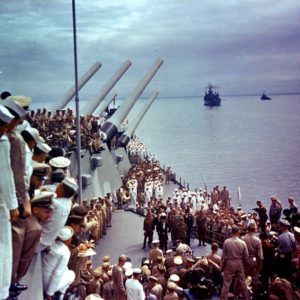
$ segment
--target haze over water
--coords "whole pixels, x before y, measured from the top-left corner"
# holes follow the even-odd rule
[[[300,136],[300,95],[281,96],[272,96],[272,101],[261,101],[258,96],[222,97],[222,106],[210,108],[203,105],[203,97],[168,99],[157,99],[139,126],[137,132],[151,151],[155,153],[162,164],[171,165],[176,174],[189,182],[191,189],[203,187],[203,175],[209,190],[216,185],[222,186],[226,185],[231,193],[233,205],[237,206],[237,187],[241,187],[242,203],[243,209],[250,210],[254,207],[256,199],[261,199],[269,207],[271,195],[276,194],[282,201],[284,206],[287,206],[287,196],[294,196],[300,204],[300,160],[299,156]],[[142,105],[143,100],[139,102],[135,106]]]

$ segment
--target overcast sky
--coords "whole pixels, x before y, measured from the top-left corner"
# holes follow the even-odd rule
[[[157,0],[77,0],[77,31],[79,75],[81,76],[97,61],[102,62],[102,67],[80,93],[81,98],[93,97],[113,75],[126,59],[131,59],[132,65],[113,89],[122,98],[126,98],[148,71],[158,57],[165,62],[143,94],[146,98],[155,90],[159,91],[161,96],[176,96],[203,95],[205,86],[210,82],[219,86],[221,94],[260,93],[264,90],[270,94],[278,92],[300,92],[300,0],[294,0]],[[57,101],[74,83],[72,20],[71,0],[0,0],[0,91],[8,90],[15,94],[26,94],[39,101],[52,99]]]

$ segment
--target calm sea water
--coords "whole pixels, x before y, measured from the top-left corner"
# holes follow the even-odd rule
[[[251,210],[255,205],[256,200],[261,199],[269,207],[271,195],[275,194],[287,207],[287,196],[293,196],[300,205],[300,159],[299,155],[300,141],[300,95],[286,96],[272,96],[272,101],[262,101],[257,97],[253,96],[233,97],[222,97],[222,106],[211,108],[203,106],[203,97],[166,99],[157,98],[147,113],[136,131],[151,152],[155,153],[158,159],[166,166],[170,165],[177,176],[189,183],[191,189],[203,187],[205,181],[209,190],[216,185],[222,186],[226,185],[230,191],[233,205],[237,205],[237,190],[240,186],[241,194],[241,203],[244,209]],[[144,99],[139,99],[129,115],[129,123],[145,103]],[[122,104],[121,100],[116,104]]]
[[[292,96],[273,96],[271,101],[262,101],[257,97],[253,96],[233,97],[222,97],[222,106],[211,108],[203,106],[203,98],[157,99],[152,106],[137,129],[137,133],[143,140],[151,152],[156,153],[158,158],[163,164],[172,166],[175,173],[190,184],[190,189],[204,187],[203,179],[204,177],[209,190],[216,185],[227,186],[231,194],[233,204],[237,206],[237,190],[240,186],[242,207],[250,211],[255,205],[255,201],[261,199],[269,208],[270,202],[269,197],[274,194],[287,206],[287,196],[293,196],[300,205],[300,159],[299,155],[300,139],[300,95]]]

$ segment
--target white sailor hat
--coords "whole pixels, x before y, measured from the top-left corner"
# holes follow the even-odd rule
[[[296,234],[300,234],[300,227],[296,226],[294,226],[293,228],[294,230],[295,235]]]
[[[23,130],[26,131],[32,136],[32,137],[35,141],[37,145],[37,146],[43,143],[45,143],[45,140],[39,135],[39,131],[37,129],[30,126],[28,126]]]
[[[141,274],[141,269],[139,268],[134,268],[133,270],[133,274]]]
[[[29,97],[22,95],[14,95],[10,96],[6,99],[14,101],[18,103],[24,108],[28,107],[32,102],[32,99]]]
[[[153,239],[152,244],[158,244],[159,242],[159,240],[154,240]]]
[[[23,120],[22,123],[17,126],[17,130],[20,132],[21,132],[27,128],[27,127],[31,127],[31,126],[27,120]]]
[[[12,100],[7,99],[2,101],[2,105],[9,109],[9,110],[13,112],[13,114],[16,114],[19,118],[23,118],[26,114],[26,110],[18,103]]]
[[[172,249],[168,249],[166,252],[166,254],[172,253],[174,251]]]
[[[99,296],[101,295],[95,294],[90,294],[83,299],[85,300],[102,300],[104,299]]]
[[[179,281],[180,279],[180,277],[176,274],[171,274],[169,279],[171,280],[169,281],[175,282],[175,283]]]
[[[131,268],[127,268],[129,269],[125,269],[125,276],[127,276],[127,277],[132,275],[133,273],[133,269]]]
[[[14,117],[5,106],[1,105],[0,106],[0,120],[1,120],[5,123],[10,123],[11,121]]]
[[[49,153],[50,152],[52,148],[46,143],[38,143],[36,146],[39,150],[45,153]]]
[[[132,263],[128,261],[126,261],[123,267],[124,267],[125,270],[130,269],[132,269]]]
[[[75,179],[74,178],[66,177],[65,177],[62,182],[64,184],[72,189],[76,192],[78,189],[78,185]]]
[[[287,227],[291,225],[290,224],[287,220],[283,219],[280,219],[279,222],[279,224]]]
[[[149,280],[151,280],[156,282],[159,280],[154,276],[149,276]]]
[[[73,237],[74,232],[72,228],[73,227],[67,226],[65,226],[59,231],[58,236],[60,240],[65,241],[71,239],[72,235]]]
[[[67,168],[70,164],[71,163],[69,159],[65,157],[61,156],[57,156],[59,157],[55,157],[50,160],[49,163],[52,167],[59,168]]]
[[[166,217],[167,216],[166,213],[162,212],[164,213],[161,213],[161,217]]]
[[[178,256],[180,255],[174,257],[174,264],[177,265],[182,265],[183,263],[183,261],[182,256]]]

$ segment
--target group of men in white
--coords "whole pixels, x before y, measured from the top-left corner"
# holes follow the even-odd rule
[[[42,264],[42,276],[34,277],[41,280],[43,291],[48,299],[52,299],[53,294],[59,291],[62,295],[75,277],[74,272],[69,270],[67,266],[70,256],[70,251],[68,247],[74,233],[73,229],[65,225],[72,207],[72,199],[78,188],[76,181],[69,176],[68,168],[71,161],[63,156],[52,158],[47,165],[44,161],[51,149],[39,134],[38,130],[32,127],[24,119],[27,113],[26,109],[31,104],[31,99],[24,96],[10,96],[1,102],[0,107],[0,218],[1,225],[0,244],[0,299],[17,299],[18,295],[27,289],[26,278],[30,272],[26,271],[35,269],[32,264]],[[63,181],[53,184],[48,181],[47,189],[42,187],[53,169],[64,171]],[[38,154],[34,154],[37,147]]]
[[[177,190],[179,189],[175,188],[173,194],[173,203],[176,202],[180,205],[182,202],[187,205],[188,204],[189,204],[191,209],[192,209],[193,213],[200,210],[205,211],[209,208],[211,204],[210,197],[208,197],[207,192],[201,188],[196,192],[192,192],[187,189],[188,188],[184,188],[181,190]],[[216,202],[213,206],[213,210],[218,210],[219,208],[218,204]]]

